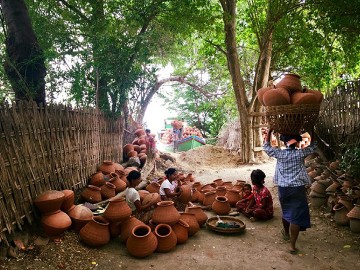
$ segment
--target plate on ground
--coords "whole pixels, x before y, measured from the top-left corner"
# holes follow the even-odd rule
[[[246,225],[243,221],[238,218],[227,216],[221,216],[219,217],[221,221],[230,226],[231,227],[221,227],[217,226],[218,219],[219,218],[215,216],[208,219],[206,223],[208,229],[218,232],[229,234],[235,233],[239,233],[244,231],[246,227]]]

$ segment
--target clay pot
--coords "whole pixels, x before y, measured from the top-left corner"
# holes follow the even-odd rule
[[[344,205],[337,203],[333,208],[334,212],[335,212],[334,216],[334,220],[336,224],[340,226],[344,226],[349,225],[349,219],[347,216],[348,212],[349,212]]]
[[[55,237],[60,235],[71,226],[72,223],[70,217],[65,213],[63,211],[57,210],[56,212],[51,214],[45,215],[42,216],[41,221],[43,229],[46,234],[51,237]]]
[[[177,244],[181,244],[185,243],[188,239],[189,235],[188,230],[189,226],[184,220],[180,219],[176,224],[172,226],[172,228],[177,238]]]
[[[148,193],[150,194],[146,195],[142,202],[142,205],[146,205],[146,204],[150,203],[150,205],[155,205],[162,200],[161,199],[161,198],[159,194],[157,193]]]
[[[338,203],[339,203],[345,206],[347,210],[347,211],[351,211],[353,209],[354,205],[352,203],[352,199],[350,197],[346,196],[339,196],[339,198]]]
[[[148,227],[149,226],[150,227],[153,232],[158,224],[153,222],[151,218],[149,221]]]
[[[229,202],[228,201],[227,197],[223,196],[217,196],[215,200],[212,205],[212,210],[218,215],[226,215],[231,211],[231,207]]]
[[[121,223],[121,229],[120,240],[125,243],[126,243],[128,239],[132,233],[133,228],[134,228],[139,225],[146,225],[141,221],[136,218],[137,217],[131,216],[130,217]]]
[[[114,197],[116,193],[115,190],[116,186],[109,182],[107,182],[101,187],[101,191],[102,198],[103,200],[108,199]]]
[[[138,155],[136,151],[129,151],[126,155],[127,158],[136,157],[138,156],[136,155]]]
[[[151,193],[159,193],[160,188],[160,184],[157,183],[157,182],[153,182],[151,183],[146,186],[146,190],[150,192]]]
[[[204,196],[203,205],[205,206],[212,205],[212,204],[215,200],[216,196],[216,192],[214,191],[210,191],[205,193],[204,192]]]
[[[75,196],[73,191],[71,190],[63,190],[60,192],[64,193],[64,198],[63,202],[61,206],[61,210],[65,212],[66,213],[72,209],[73,207],[74,209],[74,200]]]
[[[216,179],[212,181],[214,182],[212,183],[215,183],[217,187],[220,186],[222,186],[224,183],[222,179]]]
[[[311,93],[303,93],[299,92],[291,95],[291,104],[316,104],[318,103],[317,99],[315,95]]]
[[[144,165],[147,159],[147,155],[142,153],[143,155],[139,157],[139,158],[141,165]]]
[[[121,233],[121,222],[110,222],[109,224],[109,228],[110,234],[112,238],[118,237]]]
[[[116,173],[114,173],[110,174],[111,178],[109,180],[109,182],[113,184],[115,187],[115,193],[118,193],[124,191],[126,189],[127,185]]]
[[[114,197],[109,200],[109,203],[106,208],[103,215],[105,218],[111,222],[121,222],[129,218],[132,213],[131,209],[128,205],[124,197]]]
[[[137,152],[139,154],[141,150],[140,146],[138,145],[134,145],[134,149],[133,150]]]
[[[348,218],[355,219],[359,219],[360,221],[360,204],[356,204],[347,215]]]
[[[177,188],[180,189],[182,191],[180,195],[179,194],[178,199],[181,203],[186,204],[190,201],[192,196],[191,191],[191,187],[190,185],[184,184]]]
[[[309,196],[309,199],[311,203],[311,207],[314,207],[315,208],[323,206],[326,202],[327,198],[325,197],[319,197],[313,196]]]
[[[145,130],[141,128],[136,130],[134,131],[136,132],[134,132],[137,137],[144,136],[146,135]]]
[[[100,187],[105,184],[106,180],[105,182],[105,175],[100,171],[99,171],[95,173],[90,176],[89,186],[90,185],[96,186]]]
[[[197,221],[198,221],[199,227],[202,227],[206,222],[208,218],[206,214],[202,209],[200,206],[196,206],[194,205],[186,208],[185,211],[186,213],[190,213],[194,214]]]
[[[116,172],[116,171],[120,170],[124,170],[124,168],[121,164],[114,162],[113,164],[115,168],[115,174]]]
[[[275,106],[286,105],[290,104],[290,96],[287,90],[283,88],[277,88],[272,90],[271,90],[264,93],[263,97],[263,101],[266,107],[267,106]]]
[[[233,207],[235,207],[236,204],[241,198],[239,191],[236,189],[231,189],[230,190],[229,189],[225,195],[225,196],[228,200],[228,203]]]
[[[274,89],[274,87],[263,87],[265,88],[260,88],[257,92],[257,97],[261,105],[265,105],[263,101],[263,95],[268,91]]]
[[[232,181],[225,181],[223,185],[224,186],[225,186],[227,190],[233,189],[233,186]]]
[[[288,90],[290,94],[292,94],[296,92],[301,92],[302,90],[301,82],[300,80],[300,76],[296,74],[294,74],[288,73],[290,74],[285,74],[283,78],[276,84],[276,88],[284,88]]]
[[[166,224],[161,224],[157,225],[154,231],[156,238],[157,236],[158,243],[156,251],[159,252],[168,252],[174,248],[176,248],[175,247],[177,243],[177,237],[170,225]]]
[[[195,181],[195,178],[193,174],[192,173],[188,173],[184,180],[186,181],[193,182]]]
[[[316,103],[320,104],[322,102],[323,98],[323,94],[319,91],[308,89],[307,88],[306,93],[311,93],[315,95]]]
[[[192,188],[195,189],[197,189],[199,192],[201,190],[201,186],[202,187],[200,182],[195,182],[192,184]]]
[[[100,187],[95,186],[91,185],[89,185],[81,192],[80,196],[84,201],[92,203],[97,203],[101,201],[102,199],[101,195],[101,191]]]
[[[156,249],[158,245],[158,241],[156,236],[152,233],[150,227],[144,224],[145,225],[139,225],[134,227],[126,243],[126,246],[128,251],[132,256],[140,258],[146,257],[152,254]]]
[[[316,181],[311,185],[310,189],[314,191],[321,194],[325,194],[326,190],[326,186],[322,184],[317,181]]]
[[[198,202],[199,200],[199,198],[201,195],[200,191],[196,190],[198,189],[193,189],[192,192],[191,202]]]
[[[141,203],[145,197],[149,194],[150,194],[150,192],[146,190],[138,190],[138,191],[140,198]]]
[[[65,196],[63,192],[54,190],[49,190],[42,193],[34,199],[34,203],[43,215],[49,215],[58,212],[65,198]]]
[[[195,215],[195,214],[187,212],[181,212],[180,214],[181,216],[180,220],[181,219],[186,222],[189,226],[188,230],[189,234],[189,236],[192,236],[197,233],[200,229],[200,227]]]
[[[99,166],[98,170],[102,172],[105,175],[107,175],[113,172],[115,172],[115,167],[113,162],[109,160],[104,160],[102,164]]]
[[[94,216],[91,221],[90,221],[80,230],[79,234],[80,236],[80,240],[87,245],[91,247],[99,247],[104,245],[108,243],[110,240],[109,222],[104,218],[100,216]]]
[[[132,144],[127,144],[123,147],[123,151],[126,156],[128,152],[129,153],[130,151],[134,151],[135,149],[134,145]]]
[[[225,196],[225,195],[227,192],[227,188],[224,186],[218,186],[216,189],[216,195],[219,196]]]
[[[125,169],[121,169],[123,170],[116,170],[115,173],[121,178],[126,175],[125,173]]]
[[[92,211],[88,208],[82,205],[76,205],[73,209],[68,212],[68,216],[71,218],[72,224],[72,229],[76,231],[80,231],[82,227],[92,220],[93,216],[93,215]]]
[[[176,224],[180,218],[180,214],[174,206],[174,202],[172,201],[162,201],[157,203],[157,207],[154,210],[152,217],[153,222],[157,223],[158,224],[167,224],[171,226],[172,225]]]

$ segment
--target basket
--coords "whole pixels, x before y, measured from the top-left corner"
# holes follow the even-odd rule
[[[266,119],[271,129],[281,134],[291,135],[294,134],[299,134],[312,129],[319,115],[320,108],[320,104],[289,104],[291,105],[271,106],[265,106],[265,111]]]
[[[220,216],[221,220],[225,222],[233,222],[239,225],[239,227],[237,228],[225,228],[217,227],[216,224],[217,220],[218,222],[218,218],[216,217],[212,217],[208,219],[207,220],[206,224],[208,229],[213,230],[213,231],[227,234],[240,233],[244,231],[246,227],[245,223],[241,220],[237,218],[228,216]]]

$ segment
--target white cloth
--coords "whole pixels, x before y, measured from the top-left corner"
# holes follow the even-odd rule
[[[140,201],[140,196],[138,192],[135,188],[134,188],[131,187],[127,189],[126,194],[126,199],[127,203],[133,212],[134,211],[136,210],[136,207],[134,203],[135,202],[138,200]]]
[[[171,192],[172,193],[174,192],[177,186],[177,185],[176,181],[173,181],[172,183],[167,179],[163,181],[160,187],[159,195],[160,194],[162,196],[166,196],[165,190],[164,189],[168,188]]]

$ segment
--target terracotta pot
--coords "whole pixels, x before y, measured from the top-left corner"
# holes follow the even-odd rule
[[[174,202],[172,201],[162,201],[157,203],[157,207],[154,210],[152,217],[153,222],[160,224],[167,224],[171,226],[172,225],[176,224],[180,218],[180,214],[174,206]]]
[[[188,230],[189,234],[189,236],[192,236],[197,233],[200,229],[200,227],[195,215],[195,214],[187,212],[181,212],[180,215],[182,216],[179,218],[186,222],[189,226]]]
[[[134,145],[134,149],[133,150],[137,152],[139,154],[141,150],[140,146],[138,145]]]
[[[101,192],[101,191],[100,187],[95,186],[91,185],[89,185],[81,192],[80,196],[84,201],[92,203],[97,203],[101,201],[102,201]]]
[[[113,172],[115,172],[115,167],[113,162],[109,160],[104,160],[102,164],[99,166],[98,170],[102,172],[103,174],[107,175]]]
[[[233,189],[233,185],[232,181],[224,181],[223,187],[224,186],[225,186],[227,190]]]
[[[186,208],[185,211],[186,213],[190,213],[194,214],[197,221],[198,221],[199,227],[202,227],[206,222],[208,218],[208,217],[205,212],[204,212],[200,206],[196,206],[194,205]]]
[[[125,177],[125,169],[121,169],[123,170],[116,170],[115,172],[121,179],[124,175]]]
[[[139,158],[141,165],[144,165],[147,159],[147,156],[148,155],[144,154],[143,155],[139,157]]]
[[[177,243],[177,239],[176,235],[169,224],[160,224],[158,225],[157,225],[154,231],[156,237],[158,241],[158,243],[156,251],[159,252],[168,252],[173,249],[174,249]]]
[[[70,227],[72,223],[70,217],[65,213],[59,210],[54,213],[47,215],[43,215],[41,219],[42,226],[44,231],[48,236],[53,237],[61,235],[62,233]]]
[[[197,189],[199,192],[201,189],[201,183],[199,182],[195,182],[192,184],[192,188],[195,189]]]
[[[127,243],[126,241],[126,246],[128,251],[132,256],[140,258],[146,257],[152,254],[156,249],[158,245],[158,241],[156,236],[152,233],[150,227],[144,224],[145,225],[139,225],[133,228],[131,235],[129,237]]]
[[[145,197],[149,194],[150,194],[150,192],[146,190],[138,190],[138,191],[140,198],[141,203]]]
[[[225,182],[221,179],[217,179],[213,180],[213,183],[215,183],[217,187],[220,186],[222,186],[224,183]]]
[[[58,212],[65,198],[65,196],[63,192],[54,190],[49,190],[42,193],[34,199],[34,203],[43,215],[49,215]]]
[[[267,106],[273,106],[286,105],[290,104],[290,96],[287,90],[283,88],[277,88],[272,90],[271,90],[264,93],[263,97],[263,101],[266,107]]]
[[[225,195],[226,199],[227,198],[230,205],[230,206],[235,207],[236,204],[241,198],[239,191],[236,189],[230,189],[230,191],[229,189]]]
[[[299,92],[291,95],[291,104],[316,104],[318,103],[317,99],[315,95],[311,93],[303,93]]]
[[[150,227],[153,232],[158,224],[153,222],[151,218],[149,221],[148,227],[149,226]]]
[[[111,222],[121,222],[129,218],[132,213],[132,212],[126,201],[124,197],[114,197],[109,200],[109,203],[106,208],[103,215],[105,218]]]
[[[333,209],[335,213],[334,216],[334,220],[336,224],[340,226],[344,226],[349,225],[349,219],[347,216],[348,212],[349,212],[346,208],[346,207],[341,204],[336,204]]]
[[[204,199],[202,204],[205,206],[212,205],[212,204],[215,200],[216,196],[216,192],[214,191],[210,191],[205,193],[204,194]]]
[[[184,180],[186,181],[193,182],[195,181],[195,178],[193,174],[192,173],[188,173]]]
[[[95,173],[90,176],[89,186],[90,185],[96,186],[100,187],[105,184],[106,180],[105,182],[105,175],[100,171],[99,171]]]
[[[323,94],[319,91],[308,89],[307,88],[306,93],[310,93],[314,94],[316,99],[316,103],[320,104],[322,102],[323,98]]]
[[[136,157],[138,156],[136,155],[138,155],[136,151],[130,151],[126,154],[127,158]]]
[[[116,173],[114,173],[110,174],[111,178],[109,180],[109,182],[113,184],[115,187],[115,193],[118,193],[124,191],[126,189],[127,185]]]
[[[347,217],[353,219],[360,219],[360,204],[355,204],[355,206],[351,209],[352,210],[348,212]]]
[[[142,202],[142,205],[146,205],[146,204],[150,203],[150,205],[155,205],[162,200],[161,199],[161,198],[159,194],[157,193],[148,193],[150,194],[146,195]]]
[[[68,216],[71,218],[72,224],[72,229],[76,231],[80,231],[82,227],[92,220],[93,216],[93,215],[92,211],[88,208],[82,205],[76,205],[73,209],[68,212]]]
[[[225,195],[227,192],[227,188],[224,186],[218,186],[216,189],[216,195],[219,196],[225,196]]]
[[[201,195],[200,191],[196,190],[198,189],[193,189],[192,192],[191,202],[198,202],[199,200],[199,198]]]
[[[310,204],[311,202],[311,207],[318,208],[316,207],[320,207],[322,206],[326,203],[327,199],[326,197],[319,197],[313,196],[309,196]]]
[[[114,162],[113,164],[115,168],[115,172],[118,170],[124,170],[124,168],[121,164]]]
[[[352,202],[352,199],[350,197],[346,196],[339,196],[339,198],[338,203],[339,203],[345,206],[347,210],[347,211],[351,211],[352,210],[354,206]]]
[[[134,145],[132,144],[128,144],[124,145],[123,150],[123,152],[126,156],[130,151],[134,151],[135,149]]]
[[[132,232],[133,228],[139,225],[146,225],[141,221],[136,218],[137,217],[131,216],[130,217],[121,223],[121,231],[120,238],[122,242],[126,243]]]
[[[276,84],[276,88],[284,88],[288,90],[290,94],[297,92],[301,92],[302,90],[301,82],[300,80],[300,76],[296,74],[294,74],[288,73],[290,74],[285,74],[283,78]]]
[[[146,135],[145,130],[141,128],[138,129],[134,131],[136,132],[134,132],[137,137],[143,136]]]
[[[114,197],[116,193],[115,191],[116,187],[112,183],[108,182],[107,182],[101,187],[101,191],[102,200],[108,199]]]
[[[91,247],[99,247],[104,245],[108,243],[110,240],[109,222],[104,218],[100,216],[94,216],[91,221],[86,224],[80,231],[79,233],[80,237],[80,240],[87,245]]]
[[[111,237],[114,238],[118,237],[121,233],[121,222],[110,222],[109,225],[109,229]]]
[[[257,92],[257,97],[261,105],[265,105],[263,101],[263,95],[268,91],[274,89],[274,87],[263,87],[265,88],[260,88]]]
[[[180,195],[179,194],[178,199],[181,203],[186,204],[190,201],[192,196],[191,191],[191,187],[190,185],[184,184],[177,188],[180,189],[182,191]]]
[[[313,182],[310,188],[314,191],[321,194],[325,194],[326,188],[326,186],[322,184],[317,181]]]
[[[177,244],[182,244],[186,242],[188,240],[189,234],[188,232],[189,226],[186,222],[181,219],[176,223],[176,224],[172,226],[172,228],[177,238]]]
[[[63,190],[60,192],[64,193],[64,200],[62,204],[60,209],[66,213],[72,209],[73,207],[74,209],[74,200],[75,196],[73,191],[71,190]]]
[[[160,188],[160,184],[156,183],[157,182],[153,182],[151,183],[146,186],[146,190],[150,192],[151,193],[159,193]]]
[[[227,197],[223,196],[217,196],[215,200],[212,205],[212,210],[218,215],[226,215],[231,211],[231,207],[229,202],[228,201]]]

